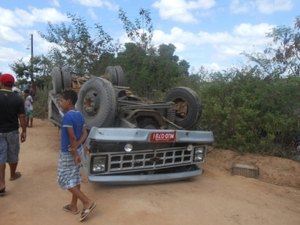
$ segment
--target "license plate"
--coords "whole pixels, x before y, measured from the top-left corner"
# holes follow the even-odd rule
[[[171,131],[173,132],[155,132],[151,133],[150,140],[150,142],[155,142],[153,143],[162,142],[175,142],[176,140],[176,135],[175,131]]]

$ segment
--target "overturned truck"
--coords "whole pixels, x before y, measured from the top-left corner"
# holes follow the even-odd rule
[[[197,95],[192,89],[185,87],[178,87],[171,90],[167,93],[163,102],[151,102],[134,95],[125,84],[124,72],[120,66],[108,66],[103,76],[99,77],[93,76],[79,76],[66,68],[54,68],[51,74],[54,88],[49,92],[48,109],[49,120],[54,124],[59,126],[63,114],[58,103],[59,94],[66,89],[74,89],[78,94],[76,109],[82,112],[89,130],[89,134],[85,144],[85,153],[83,157],[83,167],[90,181],[111,184],[155,183],[187,179],[203,174],[202,165],[205,159],[208,145],[213,143],[214,138],[212,131],[191,130],[201,114],[201,105]]]

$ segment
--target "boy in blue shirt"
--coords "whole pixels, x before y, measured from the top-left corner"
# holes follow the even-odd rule
[[[61,147],[60,156],[58,164],[58,175],[57,179],[59,184],[62,189],[66,189],[71,192],[72,196],[71,202],[63,207],[64,210],[73,214],[78,214],[77,202],[78,198],[83,204],[83,209],[81,213],[80,220],[81,221],[85,220],[88,215],[92,212],[96,205],[93,201],[88,198],[80,189],[80,170],[81,158],[79,157],[83,155],[83,148],[82,144],[87,137],[88,133],[85,127],[85,123],[83,115],[79,111],[75,111],[75,106],[77,99],[77,93],[72,90],[67,90],[62,93],[60,100],[60,104],[61,108],[65,114],[62,119],[61,130]]]

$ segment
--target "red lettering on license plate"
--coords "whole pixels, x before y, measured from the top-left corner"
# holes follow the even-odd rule
[[[150,140],[150,142],[175,142],[176,140],[176,135],[175,131],[171,131],[173,132],[155,132],[151,133]]]

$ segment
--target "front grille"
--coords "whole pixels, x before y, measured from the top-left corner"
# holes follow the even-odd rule
[[[180,165],[186,165],[190,164],[193,160],[193,151],[187,151],[186,148],[171,148],[167,149],[164,149],[152,151],[134,152],[123,154],[125,153],[115,153],[109,154],[108,161],[108,173],[112,172],[129,171],[143,170],[158,169],[172,167]]]

